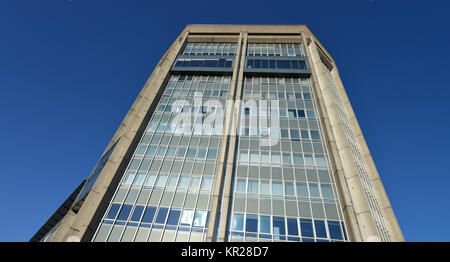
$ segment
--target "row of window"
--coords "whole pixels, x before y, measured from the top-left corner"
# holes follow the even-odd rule
[[[250,56],[302,56],[303,54],[301,47],[301,44],[297,43],[291,43],[293,44],[287,43],[279,44],[257,43],[249,43],[247,46],[247,55]]]
[[[250,179],[236,178],[234,192],[239,193],[255,194],[276,195],[294,196],[306,198],[318,198],[333,199],[335,198],[333,192],[331,184],[318,183],[292,182],[287,181],[267,180]]]
[[[240,150],[238,159],[240,163],[247,162],[258,164],[267,164],[290,165],[313,166],[325,167],[327,166],[324,154],[314,154],[288,153],[258,151],[254,151]]]
[[[204,210],[194,210],[171,208],[152,206],[148,206],[125,204],[124,205],[113,203],[106,217],[106,219],[135,222],[154,224],[163,224],[171,226],[178,226],[205,228],[207,225],[207,220],[208,212]]]
[[[247,62],[247,68],[252,69],[252,68],[257,69],[287,69],[291,70],[300,69],[306,69],[306,65],[305,61],[301,60],[264,60],[252,59],[248,59]]]
[[[289,218],[273,216],[268,216],[249,214],[240,214],[234,213],[232,219],[230,226],[230,230],[235,231],[244,231],[248,233],[260,234],[259,238],[264,238],[261,234],[274,235],[274,240],[286,240],[287,236],[292,236],[298,238],[288,238],[287,240],[296,241],[300,241],[299,236],[314,238],[312,237],[336,240],[344,240],[344,239],[340,221],[324,220],[314,220],[303,218]],[[266,238],[271,239],[273,238],[270,236],[266,236]]]
[[[188,43],[183,51],[182,55],[235,55],[236,51],[236,48],[237,44],[235,43],[201,43],[192,42]]]
[[[303,92],[303,96],[301,92],[285,92],[281,91],[277,92],[259,91],[251,91],[246,88],[245,87],[243,94],[243,98],[246,99],[260,99],[264,100],[269,99],[278,99],[299,100],[311,100],[311,94],[308,92]]]
[[[202,160],[206,159],[211,160],[217,159],[218,149],[214,148],[199,148],[191,147],[169,146],[165,146],[161,145],[158,147],[155,145],[151,145],[146,148],[146,146],[140,146],[135,154],[138,156],[145,156],[146,158],[150,158],[154,156],[159,157],[173,157],[191,159],[197,159]]]
[[[199,81],[212,83],[210,82],[217,82],[230,83],[231,81],[231,77],[229,76],[219,76],[199,75],[172,75],[170,78],[169,83],[167,87],[171,87],[171,83],[176,82],[184,82],[184,81],[188,82],[192,81],[193,82],[199,82]]]
[[[274,84],[282,85],[286,84],[299,85],[309,85],[310,83],[309,78],[291,77],[246,77],[244,80],[245,84],[261,85]]]
[[[155,172],[149,172],[148,174],[145,172],[139,172],[137,173],[128,171],[126,176],[122,183],[124,185],[142,186],[146,187],[165,188],[168,190],[183,189],[188,189],[188,188],[192,191],[210,191],[212,188],[213,180],[213,176],[191,176],[187,174],[174,174],[160,173],[159,175]]]
[[[216,68],[231,68],[232,66],[233,60],[225,59],[178,59],[175,65],[177,67],[197,67]]]
[[[207,89],[209,90],[196,89],[192,88],[193,89],[176,90],[170,89],[166,89],[164,95],[171,95],[173,100],[176,101],[175,97],[199,96],[203,98],[214,97],[220,97],[227,98],[228,96],[228,86],[226,89],[212,90]]]

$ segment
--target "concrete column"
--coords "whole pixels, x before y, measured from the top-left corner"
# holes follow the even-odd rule
[[[320,89],[316,91],[321,93],[326,114],[329,119],[329,124],[331,128],[340,161],[335,161],[341,163],[343,172],[337,172],[337,178],[341,180],[344,178],[345,182],[338,183],[345,185],[340,189],[347,187],[352,206],[346,206],[344,209],[347,215],[349,225],[355,233],[360,232],[361,240],[366,241],[378,236],[377,228],[370,212],[367,200],[359,176],[357,175],[356,164],[353,160],[337,111],[326,78],[322,70],[322,63],[313,38],[308,47],[310,54],[310,63],[317,78]],[[354,240],[359,240],[358,234],[353,234]],[[349,200],[344,198],[345,204],[350,204]],[[347,197],[345,193],[343,197]]]
[[[234,156],[234,150],[235,140],[231,139],[235,136],[235,133],[229,133],[235,131],[234,129],[228,130],[235,127],[231,124],[234,118],[230,117],[233,111],[232,104],[226,104],[225,113],[225,121],[223,131],[224,133],[222,137],[219,150],[218,163],[216,171],[216,174],[214,190],[210,204],[210,213],[207,232],[206,242],[210,242],[214,241],[215,234],[217,234],[216,230],[215,230],[220,209],[221,217],[220,221],[226,221],[228,213],[219,208],[223,203],[225,198],[221,197],[223,195],[229,194],[229,190],[225,189],[227,185],[224,181],[225,170],[228,170],[229,160],[229,155]],[[238,41],[233,69],[233,73],[229,90],[228,101],[233,101],[235,94],[240,65],[241,50],[242,44],[243,34],[241,31]],[[223,242],[223,239],[218,238],[218,241]]]
[[[118,141],[117,145],[87,196],[84,203],[76,215],[72,210],[66,216],[57,232],[52,240],[53,242],[70,241],[90,241],[105,210],[118,182],[126,167],[140,138],[137,133],[143,133],[147,121],[150,116],[147,112],[151,107],[156,105],[156,99],[162,91],[161,88],[179,52],[187,38],[189,32],[185,29],[168,50],[158,64],[123,121],[107,148],[108,149],[116,142]]]
[[[223,242],[225,241],[227,226],[228,225],[229,207],[231,196],[231,188],[234,164],[234,160],[235,152],[236,148],[238,127],[240,112],[240,106],[237,102],[233,112],[232,121],[232,129],[230,135],[228,148],[229,150],[225,168],[225,176],[224,180],[222,200],[221,205],[221,218],[219,226],[218,235],[218,242]],[[235,95],[234,97],[235,101],[240,101],[241,97],[242,87],[244,78],[243,74],[245,65],[245,59],[248,35],[248,32],[241,32],[242,39],[241,37],[239,44],[242,44],[242,48],[240,48],[240,54],[242,55],[235,57],[240,59],[239,73],[237,74]]]

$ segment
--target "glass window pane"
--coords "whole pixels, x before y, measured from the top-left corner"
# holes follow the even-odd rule
[[[207,211],[196,211],[195,213],[193,226],[204,227],[205,227],[206,223],[207,213]]]
[[[281,181],[272,181],[272,194],[276,194],[281,195],[283,194],[282,183]]]
[[[273,234],[280,235],[285,235],[285,218],[281,217],[273,217]]]
[[[157,177],[155,173],[149,173],[149,175],[148,175],[146,180],[144,186],[153,186],[155,182],[156,178]]]
[[[172,209],[169,214],[168,220],[167,221],[167,225],[178,225],[178,223],[180,216],[181,210],[177,209]]]
[[[249,180],[248,183],[248,193],[258,193],[258,189],[259,185],[258,180]]]
[[[298,236],[298,228],[297,219],[293,218],[287,218],[288,235],[294,235]]]
[[[211,190],[212,184],[212,177],[208,177],[204,176],[202,180],[201,186],[201,190]]]
[[[319,198],[320,196],[318,185],[313,183],[310,183],[309,186],[310,192],[310,196],[312,197]]]
[[[260,190],[261,194],[270,194],[270,181],[266,181],[265,180],[261,181],[261,186]]]
[[[237,182],[236,191],[241,192],[247,192],[245,191],[246,185],[246,180],[244,179],[237,179]]]
[[[168,183],[168,187],[176,187],[178,178],[178,175],[170,175],[169,181]]]
[[[331,239],[343,240],[342,234],[339,222],[337,221],[328,221],[328,227]]]
[[[296,184],[297,196],[302,197],[308,197],[308,191],[306,183],[301,182],[297,182]]]
[[[181,225],[187,226],[191,226],[194,216],[194,211],[192,210],[183,210],[183,213],[181,219]]]
[[[260,233],[270,233],[270,216],[260,216]]]
[[[123,184],[131,184],[133,182],[135,175],[135,173],[133,172],[127,172],[127,174],[126,178],[123,182]]]
[[[246,232],[257,232],[258,221],[258,217],[257,215],[247,214],[246,219]]]
[[[154,216],[156,211],[156,207],[152,206],[148,206],[145,211],[144,215],[142,219],[142,222],[152,223],[153,221]]]
[[[243,230],[243,223],[244,215],[240,214],[233,214],[232,224],[231,226],[232,230],[244,231]]]
[[[159,174],[156,184],[157,187],[164,187],[166,183],[167,179],[168,176],[165,174]]]
[[[320,220],[315,220],[314,222],[316,234],[316,237],[325,238],[327,238],[327,235],[324,221]]]
[[[199,189],[200,185],[200,181],[201,177],[195,176],[194,175],[191,179],[190,185],[190,189]]]
[[[314,235],[313,236],[312,220],[310,219],[300,219],[301,233],[302,236],[307,237],[313,237]]]
[[[107,217],[109,219],[115,219],[116,216],[120,207],[120,204],[113,204],[110,209]]]
[[[178,188],[187,188],[189,179],[189,176],[187,175],[181,175],[179,180],[178,183]]]
[[[138,172],[138,176],[137,174],[135,181],[134,180],[133,185],[142,185],[146,176],[146,173],[144,172]]]
[[[330,184],[321,184],[321,186],[323,198],[334,198],[333,192]]]
[[[285,194],[288,195],[294,195],[294,187],[292,182],[285,182]]]
[[[165,223],[168,212],[168,208],[160,208],[158,212],[158,214],[156,218],[155,223],[165,224],[163,223]]]
[[[139,221],[141,216],[144,209],[144,206],[136,206],[133,212],[133,214],[131,218],[130,217],[130,221]]]
[[[132,205],[123,205],[121,210],[117,218],[117,220],[127,220],[129,215],[132,208]]]

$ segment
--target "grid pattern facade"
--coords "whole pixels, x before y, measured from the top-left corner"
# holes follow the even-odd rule
[[[183,119],[177,117],[179,112],[184,112],[193,119],[204,119],[206,112],[211,113],[202,106],[196,107],[194,101],[195,95],[199,93],[224,103],[230,84],[230,77],[224,76],[182,76],[172,76],[168,83],[144,134],[137,148],[94,237],[94,241],[147,241],[151,242],[166,241],[203,241],[206,233],[209,210],[209,204],[213,188],[220,138],[210,130],[196,130],[191,126],[180,123]],[[171,108],[176,100],[184,100],[188,102],[176,108]]]
[[[236,52],[237,43],[200,43],[190,42],[192,43],[188,43],[182,53],[182,55],[219,55],[234,56]]]
[[[263,130],[246,124],[252,122],[252,112],[244,107],[241,122],[241,129],[236,152],[236,165],[233,179],[232,202],[229,214],[228,233],[228,241],[344,241],[346,237],[345,227],[334,181],[328,162],[328,155],[323,143],[320,124],[316,118],[317,114],[313,100],[309,78],[288,78],[246,77],[243,89],[244,106],[247,99],[278,99],[279,105],[280,129]],[[266,146],[260,144],[263,135],[282,138]],[[272,132],[280,132],[276,137]]]

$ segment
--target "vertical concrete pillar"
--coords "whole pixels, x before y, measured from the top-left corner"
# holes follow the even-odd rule
[[[233,122],[234,120],[231,114],[233,113],[233,104],[227,103],[225,110],[225,121],[223,131],[223,135],[221,139],[216,174],[214,189],[210,203],[210,213],[207,232],[206,241],[210,242],[214,241],[216,231],[217,221],[220,211],[221,215],[220,223],[226,219],[228,214],[221,209],[220,205],[227,201],[225,196],[230,193],[227,187],[226,178],[224,182],[225,173],[228,172],[229,160],[230,156],[234,156],[235,135]],[[240,84],[238,82],[241,63],[240,59],[241,54],[243,34],[241,31],[238,41],[233,69],[233,73],[229,90],[228,101],[233,101],[236,91],[236,86]],[[219,234],[218,241],[223,242]]]
[[[226,162],[225,169],[225,175],[224,180],[222,200],[220,209],[222,217],[220,221],[218,233],[218,242],[224,242],[226,237],[226,232],[228,221],[229,213],[229,207],[231,196],[231,188],[234,164],[234,160],[237,140],[238,125],[240,113],[240,105],[236,102],[231,119],[233,121],[232,125],[232,129],[230,133],[230,141],[228,147],[229,150]],[[236,81],[236,88],[234,92],[234,97],[235,101],[240,102],[241,98],[242,87],[244,78],[243,74],[244,70],[245,62],[245,57],[247,45],[248,33],[246,32],[241,32],[242,39],[241,37],[239,44],[242,45],[240,49],[240,56],[236,58],[240,58],[239,69]]]

